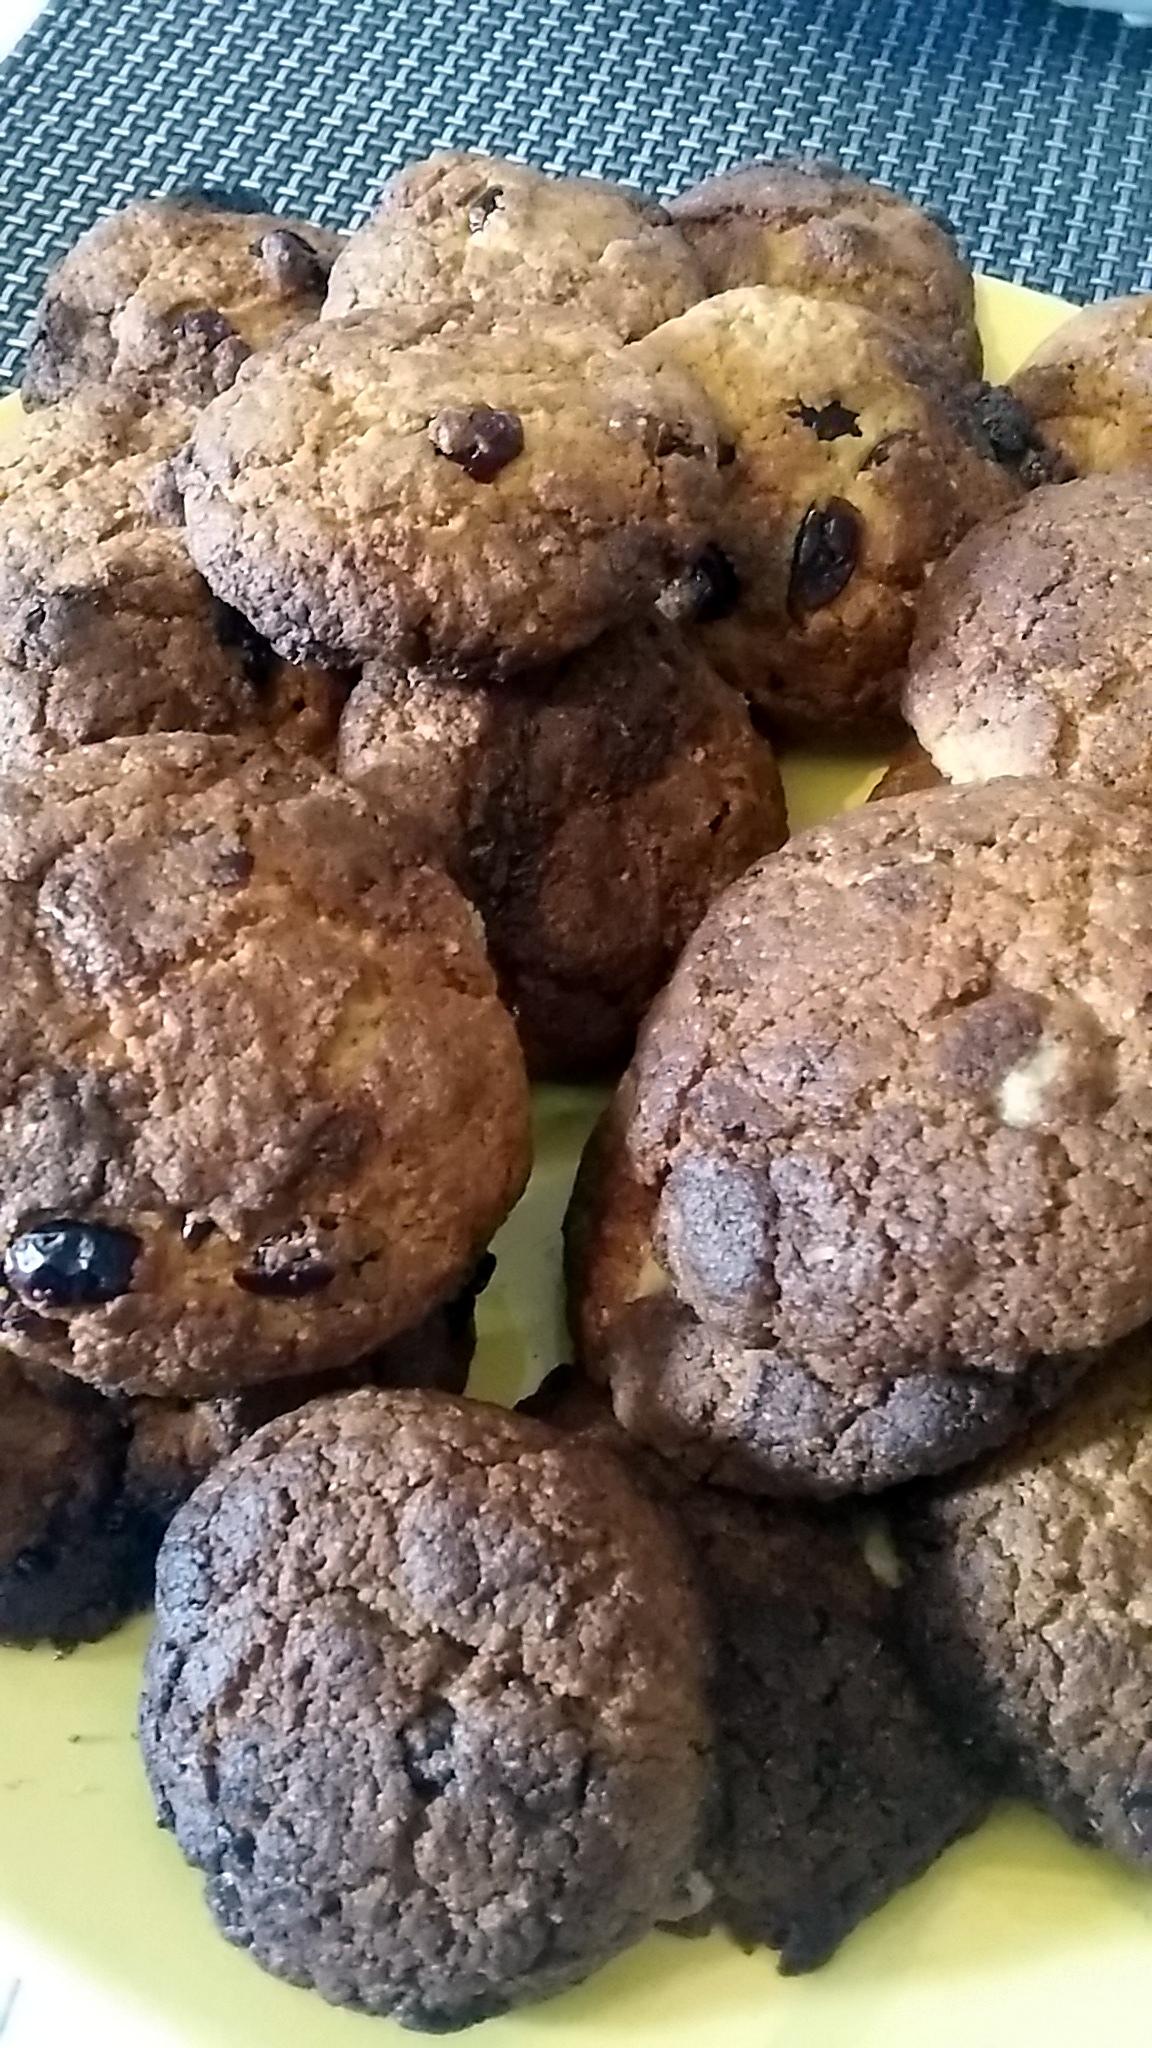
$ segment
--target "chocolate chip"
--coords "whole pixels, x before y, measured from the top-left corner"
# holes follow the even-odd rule
[[[889,434],[882,436],[874,445],[859,467],[858,475],[885,465],[898,445],[914,438],[909,430],[897,430]]]
[[[489,483],[524,450],[523,424],[516,413],[477,405],[471,408],[455,407],[445,408],[429,422],[428,433],[434,449],[465,470],[474,481]]]
[[[468,228],[471,233],[479,232],[493,212],[502,206],[503,196],[503,188],[499,185],[484,189],[469,206],[467,216]]]
[[[861,520],[853,505],[842,499],[832,498],[823,505],[810,505],[797,531],[793,552],[787,599],[789,613],[794,619],[829,605],[843,591],[857,566],[862,532]]]
[[[247,1263],[234,1269],[233,1282],[248,1292],[266,1297],[296,1299],[319,1291],[330,1285],[336,1276],[336,1268],[326,1256],[308,1227],[302,1225],[270,1238],[257,1245]]]
[[[15,1293],[33,1306],[86,1307],[113,1300],[129,1291],[141,1241],[131,1232],[110,1225],[55,1218],[21,1233],[10,1242],[4,1258],[4,1276]]]
[[[720,439],[717,444],[716,462],[718,468],[724,468],[734,463],[737,457],[737,447],[733,441],[726,439]]]
[[[183,314],[176,323],[177,329],[181,336],[208,350],[214,350],[225,342],[241,340],[236,329],[216,308],[200,307]]]
[[[275,229],[251,245],[251,253],[258,257],[274,290],[282,296],[301,294],[319,298],[323,295],[331,265],[300,235],[289,229]]]
[[[847,436],[861,438],[857,413],[846,407],[838,400],[833,399],[823,406],[811,406],[800,400],[790,409],[789,415],[814,432],[819,441],[828,442]]]
[[[956,242],[958,238],[957,230],[947,211],[933,203],[926,203],[920,208],[924,215],[952,241]]]
[[[1031,488],[1040,483],[1068,481],[1072,473],[1066,464],[1044,443],[1024,405],[1007,388],[980,383],[971,388],[970,405],[978,436],[993,460],[1015,472],[1026,486]]]
[[[714,622],[730,615],[738,603],[741,595],[738,575],[729,558],[715,544],[709,544],[674,582],[664,588],[657,600],[657,608],[664,617],[677,624]]]
[[[188,1215],[184,1218],[181,1228],[181,1240],[188,1250],[194,1252],[200,1249],[211,1237],[215,1232],[216,1227],[210,1219]]]

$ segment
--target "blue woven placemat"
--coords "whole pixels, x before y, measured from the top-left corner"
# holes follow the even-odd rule
[[[272,204],[340,223],[358,218],[386,170],[439,144],[483,146],[559,169],[588,168],[664,191],[747,156],[784,147],[829,153],[945,207],[981,268],[1081,299],[1152,283],[1152,35],[1041,0],[412,0],[56,0],[0,72],[0,377],[10,377],[45,266],[100,210],[132,193],[203,181],[257,187]]]

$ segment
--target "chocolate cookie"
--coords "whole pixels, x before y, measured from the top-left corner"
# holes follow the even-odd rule
[[[949,223],[882,185],[852,176],[834,161],[783,157],[748,164],[710,177],[671,200],[669,211],[700,263],[711,294],[754,284],[782,288],[816,299],[845,301],[893,319],[939,349],[962,377],[979,376],[983,354],[976,324],[973,281]]]
[[[619,185],[588,177],[550,177],[526,165],[468,152],[443,151],[403,169],[389,181],[370,220],[351,236],[333,268],[323,318],[402,303],[415,304],[444,320],[476,308],[498,322],[540,307],[561,307],[586,315],[625,341],[638,337],[706,295],[705,281],[688,246],[661,206]]]
[[[126,1433],[115,1407],[95,1393],[53,1373],[27,1368],[8,1354],[0,1353],[0,1640],[26,1643],[41,1639],[69,1643],[96,1638],[110,1630],[137,1601],[147,1574],[137,1555],[134,1535],[118,1512]]]
[[[845,1385],[832,1373],[774,1347],[743,1344],[706,1323],[678,1297],[652,1246],[658,1196],[639,1181],[622,1143],[631,1093],[626,1087],[598,1126],[585,1152],[565,1225],[569,1316],[577,1354],[590,1376],[606,1385],[615,1414],[633,1442],[649,1446],[691,1477],[756,1495],[826,1497],[875,1492],[915,1476],[946,1470],[1006,1439],[1063,1395],[1087,1367],[1085,1358],[1034,1361],[1017,1373],[998,1375],[934,1366],[893,1374],[878,1370]]]
[[[586,1381],[560,1373],[547,1382],[532,1406],[561,1427],[577,1429],[626,1457],[634,1474],[676,1518],[695,1563],[712,1653],[711,1699],[715,1731],[715,1784],[712,1825],[700,1865],[701,1919],[721,1923],[745,1946],[765,1944],[778,1950],[785,1974],[813,1968],[827,1958],[856,1924],[929,1865],[948,1843],[983,1817],[987,1796],[948,1747],[913,1687],[894,1638],[890,1596],[872,1575],[848,1524],[808,1507],[755,1504],[710,1487],[688,1486],[675,1469],[639,1452]]]
[[[312,224],[260,211],[236,211],[199,194],[133,201],[91,227],[48,276],[21,390],[26,405],[49,405],[87,386],[120,385],[151,400],[198,406],[230,385],[247,356],[317,315],[342,238]]]
[[[901,1600],[907,1640],[931,1695],[992,1777],[1039,1800],[1069,1832],[1146,1867],[1152,1860],[1152,1771],[1147,1734],[1152,1707],[1145,1592],[1152,1555],[1149,1478],[1152,1467],[1152,1357],[1147,1330],[1119,1345],[1064,1408],[1018,1444],[943,1488],[917,1490],[895,1505],[895,1538],[907,1572]]]
[[[1082,473],[1119,471],[1152,466],[1152,372],[1149,343],[1152,338],[1152,294],[1113,298],[1082,309],[1045,339],[1012,381],[1012,387],[1036,421],[1047,441],[1060,450],[1075,470]]]
[[[726,497],[707,552],[664,606],[700,623],[706,646],[723,673],[778,727],[820,732],[875,731],[897,717],[900,671],[911,639],[915,603],[926,569],[979,520],[1014,503],[1021,494],[1020,456],[1008,453],[1001,405],[994,406],[995,438],[987,423],[990,402],[981,387],[957,388],[910,336],[865,309],[750,287],[706,301],[627,350],[626,355],[659,372],[675,366],[697,378],[713,405],[732,458],[722,472]]]
[[[868,801],[875,802],[938,787],[945,780],[930,757],[914,739],[900,750],[869,794]]]
[[[149,1655],[140,1725],[158,1815],[206,1877],[208,1902],[221,1931],[273,1973],[314,1987],[330,2000],[434,2032],[464,2026],[573,1983],[682,1905],[704,1815],[708,1736],[701,1618],[688,1567],[673,1533],[611,1455],[494,1408],[411,1395],[354,1395],[269,1426],[211,1476],[177,1518],[160,1554],[156,1634]]]
[[[971,533],[931,577],[920,610],[904,695],[906,716],[942,774],[958,782],[1034,773],[1121,787],[1144,802],[1152,797],[1152,509],[1146,477],[1136,473],[1094,477],[1037,492],[1007,515]]]
[[[1146,811],[1090,786],[1012,780],[866,807],[797,838],[729,888],[706,916],[647,1020],[632,1071],[625,1140],[639,1177],[657,1196],[653,1246],[680,1299],[727,1338],[792,1358],[844,1390],[911,1371],[972,1372],[983,1379],[1030,1370],[1033,1359],[1102,1347],[1152,1316],[1152,1148],[1144,1105],[1152,1073],[1152,918],[1144,880],[1152,855],[1152,821]]]
[[[136,733],[169,730],[238,731],[277,738],[294,750],[319,751],[331,745],[344,690],[336,677],[316,668],[294,668],[280,661],[247,625],[213,598],[188,557],[167,461],[187,434],[183,416],[100,400],[76,400],[27,417],[19,429],[0,437],[0,769],[70,746]]]
[[[600,331],[556,322],[488,333],[464,328],[421,340],[419,319],[379,312],[316,325],[279,348],[198,418],[183,474],[189,547],[210,585],[287,658],[339,663],[374,658],[444,670],[509,671],[552,660],[643,611],[706,540],[717,491],[717,441],[710,410],[692,379],[676,369],[650,371]]]
[[[0,1238],[3,1254],[0,1337],[16,1353],[117,1391],[195,1397],[350,1363],[414,1323],[461,1286],[524,1183],[528,1162],[528,1102],[522,1058],[484,953],[479,922],[444,875],[415,864],[359,796],[311,768],[231,741],[179,735],[78,749],[18,780],[0,781],[0,917],[9,994],[0,1016]]]
[[[783,794],[771,749],[754,731],[745,706],[688,640],[654,621],[616,632],[526,685],[484,691],[370,665],[348,704],[340,728],[338,766],[393,818],[403,818],[429,855],[445,866],[483,915],[496,970],[535,1073],[577,1077],[627,1059],[638,1022],[712,898],[756,857],[782,843],[787,833]]]

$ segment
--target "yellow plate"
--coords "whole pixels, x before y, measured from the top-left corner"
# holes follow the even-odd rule
[[[855,1933],[830,1965],[807,1979],[780,1980],[769,1955],[744,1956],[719,1935],[699,1944],[656,1936],[565,1997],[483,2028],[491,2048],[967,2048],[1068,2048],[1146,2038],[1152,2006],[1152,1887],[1100,1855],[1075,1848],[1038,1816],[1006,1810]],[[138,1622],[111,1640],[60,1660],[47,1652],[0,1652],[0,1939],[28,1978],[14,2011],[11,2039],[60,2044],[82,2029],[85,2048],[95,2041],[189,2048],[355,2048],[412,2038],[387,2025],[329,2009],[316,1997],[276,1983],[214,1935],[200,1900],[200,1882],[153,1823],[132,1736],[138,1669],[147,1626]],[[591,1095],[554,1089],[540,1097],[539,1164],[530,1193],[502,1234],[500,1271],[487,1299],[474,1389],[511,1399],[559,1356],[557,1233],[573,1163],[594,1104]],[[1040,295],[988,281],[979,288],[990,375],[1005,376],[1067,310]],[[787,765],[797,823],[861,799],[876,775],[875,761],[805,757]],[[23,2002],[45,2015],[36,2031],[21,2032]]]

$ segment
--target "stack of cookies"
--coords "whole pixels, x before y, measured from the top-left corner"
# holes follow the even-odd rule
[[[1142,1448],[1141,1371],[1152,1308],[1152,821],[1145,711],[1143,482],[1119,471],[1137,443],[1108,424],[1140,317],[1112,314],[1003,392],[981,382],[972,281],[945,223],[829,164],[775,162],[720,175],[661,207],[622,187],[446,152],[395,176],[364,226],[345,238],[224,193],[137,202],[93,228],[49,279],[24,385],[25,417],[0,444],[0,913],[11,963],[0,1011],[0,1636],[92,1638],[158,1587],[140,1730],[158,1814],[199,1869],[219,1928],[274,1973],[416,2028],[454,2029],[569,1985],[656,1925],[721,1926],[807,1969],[1014,1784],[1128,1854],[1146,1854],[1139,1712],[1150,1684],[1122,1590],[1146,1547],[1133,1472],[1111,1513],[1110,1474]],[[566,1229],[574,1366],[514,1416],[462,1399],[491,1240],[529,1174],[529,1077],[620,1079],[582,1163]],[[790,741],[896,743],[905,711],[918,741],[865,811],[790,843],[775,748]],[[843,1503],[883,1496],[897,1543],[873,1570]],[[1028,1636],[1036,1612],[1059,1616],[1056,1664]]]

